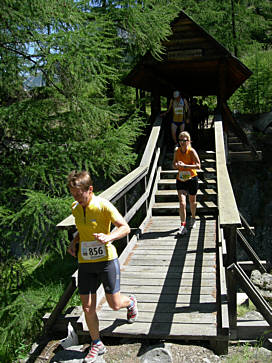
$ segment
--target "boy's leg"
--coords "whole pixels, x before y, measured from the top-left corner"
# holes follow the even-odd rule
[[[90,335],[93,341],[99,339],[99,323],[96,311],[96,294],[91,294],[89,295],[80,295],[80,297],[82,304],[83,309],[85,316],[86,323],[88,327]]]
[[[123,295],[119,292],[117,292],[113,294],[106,294],[106,298],[109,305],[112,309],[116,311],[121,309],[123,308],[127,308],[127,322],[131,324],[132,323],[134,323],[137,319],[138,315],[137,300],[135,296],[131,295],[128,297],[124,295]]]
[[[113,310],[117,311],[123,308],[126,308],[130,306],[130,298],[127,296],[121,294],[120,291],[113,294],[106,294],[106,298],[109,305]]]

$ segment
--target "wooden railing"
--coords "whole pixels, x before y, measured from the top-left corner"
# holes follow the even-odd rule
[[[227,287],[227,291],[221,291],[221,302],[222,328],[227,327],[229,322],[231,338],[235,339],[239,338],[239,333],[237,327],[237,288],[238,284],[244,290],[266,320],[272,326],[272,309],[261,295],[245,273],[241,261],[237,262],[237,236],[241,244],[253,262],[254,266],[262,272],[266,272],[266,269],[249,243],[242,233],[243,229],[254,235],[244,218],[239,212],[231,184],[226,162],[226,150],[224,142],[224,135],[221,115],[215,115],[215,130],[216,162],[217,180],[218,206],[218,218],[219,270],[220,274],[219,285],[224,287],[224,280],[226,276]],[[228,322],[226,305],[228,304],[229,321]],[[243,228],[240,228],[242,223]]]
[[[159,138],[162,128],[162,119],[158,116],[155,120],[141,161],[138,167],[137,167],[127,175],[100,194],[100,196],[114,203],[123,199],[124,207],[124,216],[127,222],[131,220],[131,219],[143,204],[148,200],[152,185],[155,171],[158,164],[158,160],[160,155],[160,145],[162,142],[162,136],[159,144]],[[144,192],[134,204],[132,208],[128,210],[128,205],[126,196],[129,191],[142,181],[144,181]],[[71,215],[58,224],[56,228],[63,229],[67,229],[75,225],[74,217]]]
[[[218,210],[218,223],[219,227],[218,231],[219,237],[219,258],[221,252],[226,258],[225,264],[228,266],[236,262],[237,229],[241,224],[239,213],[233,191],[227,167],[222,117],[219,113],[215,118],[214,124],[215,130],[216,167],[217,175]],[[229,321],[231,332],[235,332],[237,325],[237,298],[236,293],[237,285],[232,273],[226,273],[227,287],[228,308],[229,316]],[[224,274],[223,269],[221,265],[221,273]]]

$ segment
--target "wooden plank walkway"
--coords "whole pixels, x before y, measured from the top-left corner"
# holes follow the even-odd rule
[[[100,324],[101,335],[108,336],[131,337],[139,338],[190,339],[205,340],[214,339],[217,335],[216,273],[216,222],[214,217],[202,217],[197,219],[196,228],[189,231],[187,235],[181,237],[176,234],[180,223],[178,216],[156,216],[151,218],[144,231],[124,265],[122,269],[121,280],[121,291],[125,294],[134,294],[138,299],[139,319],[132,325],[126,323],[126,309],[116,312],[111,310],[106,302],[102,305],[98,313]],[[83,329],[87,334],[88,329],[83,318]]]
[[[121,273],[121,292],[127,295],[132,294],[137,297],[139,314],[138,320],[133,324],[128,324],[126,320],[126,308],[119,311],[112,311],[104,299],[98,307],[98,313],[101,336],[106,336],[174,340],[208,340],[216,351],[220,354],[224,351],[228,342],[228,329],[223,329],[221,311],[221,292],[218,272],[217,259],[218,250],[217,241],[217,189],[215,163],[215,153],[207,151],[201,154],[202,169],[199,173],[199,185],[196,227],[183,236],[177,234],[180,223],[177,193],[175,189],[175,172],[171,170],[172,154],[164,159],[164,169],[160,170],[154,202],[152,206],[152,216],[146,223],[141,235],[122,266]],[[88,331],[83,314],[78,321],[78,326],[80,333],[88,335]]]

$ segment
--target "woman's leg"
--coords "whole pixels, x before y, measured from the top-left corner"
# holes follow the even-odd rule
[[[192,218],[195,219],[197,204],[196,199],[196,195],[189,195],[189,199],[191,214]]]
[[[179,128],[179,133],[184,131],[185,129],[185,122],[182,122]]]
[[[172,138],[175,144],[177,143],[176,133],[177,129],[176,123],[175,125],[172,121],[171,126],[171,130]]]
[[[186,192],[182,190],[178,190],[179,206],[179,212],[181,223],[181,224],[186,222]]]

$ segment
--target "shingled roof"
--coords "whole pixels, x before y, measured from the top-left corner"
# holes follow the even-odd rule
[[[252,73],[248,68],[187,15],[182,10],[171,25],[173,33],[163,44],[166,50],[161,60],[155,59],[150,52],[143,56],[136,66],[132,70],[125,79],[124,83],[130,86],[147,91],[154,92],[163,96],[168,96],[175,89],[182,90],[186,96],[194,96],[221,95],[223,86],[223,98],[228,99],[235,91]]]

